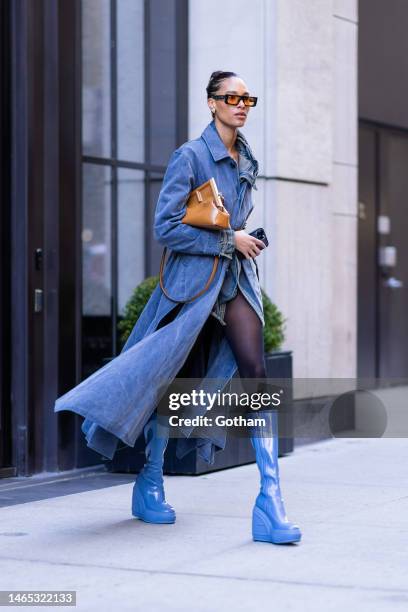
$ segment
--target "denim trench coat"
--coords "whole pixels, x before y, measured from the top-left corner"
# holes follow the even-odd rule
[[[212,120],[198,138],[185,143],[173,152],[166,171],[156,207],[154,225],[154,235],[158,242],[171,250],[164,272],[164,284],[172,298],[186,300],[202,289],[211,272],[215,254],[220,256],[217,272],[208,290],[198,298],[175,309],[177,304],[166,297],[158,284],[153,292],[119,355],[57,400],[54,411],[70,410],[85,417],[82,427],[88,446],[109,459],[113,459],[119,440],[132,447],[158,404],[164,390],[177,375],[190,354],[205,324],[213,316],[224,326],[225,302],[235,294],[239,287],[264,324],[261,292],[254,259],[238,259],[233,240],[233,231],[244,227],[253,208],[252,193],[258,172],[258,164],[243,134],[238,130],[236,145],[239,153],[239,166],[229,154]],[[211,177],[215,178],[218,188],[225,197],[225,206],[229,212],[231,230],[209,230],[188,225],[181,222],[186,210],[185,204],[190,192]],[[237,370],[236,361],[225,335],[211,333],[206,364],[200,388],[212,393],[225,387]],[[214,462],[215,452],[225,447],[226,433],[223,427],[211,427],[206,438],[189,437],[193,428],[184,427],[175,452],[180,459],[196,447],[200,456],[210,464]],[[198,406],[194,415],[205,414],[206,407]],[[160,326],[166,316],[168,321]]]

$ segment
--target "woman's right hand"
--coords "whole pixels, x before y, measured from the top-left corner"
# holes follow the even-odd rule
[[[265,248],[265,244],[260,240],[255,237],[250,235],[244,230],[236,230],[234,235],[235,239],[235,248],[240,251],[244,255],[246,259],[253,258],[259,255],[261,251]]]

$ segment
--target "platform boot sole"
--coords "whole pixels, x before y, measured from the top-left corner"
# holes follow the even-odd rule
[[[253,540],[256,541],[268,542],[276,544],[280,544],[296,542],[300,541],[301,537],[301,533],[300,530],[295,530],[277,529],[273,528],[271,522],[266,513],[256,506],[253,511],[252,520],[252,532]]]
[[[136,487],[133,492],[132,501],[132,515],[136,518],[143,520],[145,522],[159,524],[171,524],[175,522],[176,518],[175,513],[168,513],[170,512],[163,513],[147,509],[142,495]]]

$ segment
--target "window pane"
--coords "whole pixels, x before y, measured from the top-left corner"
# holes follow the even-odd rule
[[[110,80],[110,0],[82,0],[82,114],[83,154],[88,155],[110,157],[111,153],[111,126],[110,115],[111,111],[110,96],[111,85]]]
[[[149,109],[152,120],[150,128],[150,163],[160,165],[166,165],[170,155],[176,146],[178,122],[177,115],[181,108],[186,111],[185,103],[187,94],[184,87],[184,82],[177,82],[177,75],[183,72],[184,68],[183,64],[187,61],[187,57],[178,57],[176,51],[176,45],[177,25],[175,17],[177,0],[151,0],[148,5],[152,16],[149,34],[149,72],[151,76],[149,86]],[[208,33],[210,38],[215,35],[212,31]],[[201,65],[195,68],[201,71]]]
[[[83,266],[83,315],[103,315],[110,316],[111,312],[111,172],[109,167],[87,164],[83,164],[83,195],[82,244]]]
[[[155,213],[164,175],[161,173],[150,172],[149,176],[149,180],[147,184],[146,196],[147,204],[147,209],[149,212],[152,226],[154,223]],[[158,273],[160,266],[160,262],[164,246],[154,239],[152,228],[150,231],[150,239],[147,243],[147,269],[146,271],[147,275],[154,275]]]
[[[145,101],[144,80],[144,0],[117,0],[117,30],[118,34],[117,59],[118,97],[117,103],[118,113],[118,159],[143,162],[145,158],[144,153],[144,105]]]
[[[145,194],[144,172],[127,169],[119,169],[118,176],[118,298],[118,314],[122,315],[126,304],[136,286],[144,279],[145,265],[144,247],[145,225]]]

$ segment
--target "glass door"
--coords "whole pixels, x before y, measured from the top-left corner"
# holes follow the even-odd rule
[[[145,213],[145,35],[144,31],[145,5],[144,0],[82,0],[82,268],[82,376],[86,377],[101,366],[105,360],[118,353],[118,325],[124,306],[135,286],[145,277],[144,235]]]
[[[170,153],[186,139],[187,127],[187,77],[187,2],[183,0],[81,0],[82,114],[82,365],[82,378],[88,376],[121,350],[118,326],[126,304],[135,288],[147,275],[158,272],[159,246],[153,243],[152,220],[158,192]]]

